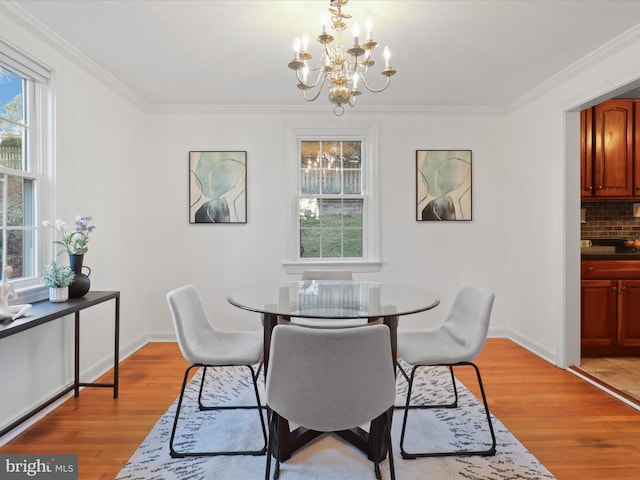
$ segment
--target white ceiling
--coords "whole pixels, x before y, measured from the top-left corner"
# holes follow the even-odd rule
[[[301,105],[305,103],[295,85],[295,74],[286,67],[292,56],[293,39],[305,33],[313,40],[320,31],[320,18],[328,16],[329,0],[294,1],[240,0],[179,1],[163,0],[18,0],[18,5],[125,85],[144,103],[152,105]],[[368,16],[373,20],[374,39],[392,50],[392,65],[398,72],[388,90],[380,94],[365,93],[359,97],[358,104],[445,107],[504,107],[605,44],[640,23],[640,1],[594,0],[584,1],[506,0],[500,1],[352,0],[342,9],[364,28]],[[382,57],[367,78],[374,87],[384,80],[376,68],[383,62]],[[319,46],[312,41],[311,53],[319,52]]]

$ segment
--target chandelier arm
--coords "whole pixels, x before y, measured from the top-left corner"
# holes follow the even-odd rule
[[[303,90],[303,97],[307,102],[311,102],[316,100],[323,91],[324,86],[327,76],[325,75],[322,76],[322,81],[319,87],[318,88],[317,93],[311,98],[307,98],[306,93],[307,90]],[[317,81],[316,84],[317,86]]]
[[[368,84],[364,75],[361,75],[361,80],[363,84],[367,90],[373,93],[379,93],[383,91],[389,86],[390,82],[390,76],[387,76],[386,81],[383,87],[379,89],[372,89]]]
[[[309,83],[303,81],[303,80],[300,76],[299,70],[296,70],[296,76],[299,83],[303,85],[308,89],[316,88],[315,87],[319,84],[321,79],[323,79],[323,84],[324,82],[324,77],[327,77],[321,73],[319,73],[317,78],[313,84],[309,84]]]

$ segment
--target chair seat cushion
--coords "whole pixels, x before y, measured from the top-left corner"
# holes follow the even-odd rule
[[[430,365],[447,364],[472,361],[475,355],[469,349],[463,340],[453,335],[449,332],[442,328],[428,330],[399,330],[397,336],[397,346],[398,352],[405,361],[412,365]]]
[[[256,364],[261,360],[263,353],[263,339],[261,334],[256,332],[228,332],[217,330],[215,331],[209,331],[198,337],[197,345],[192,345],[192,351],[189,356],[189,360],[194,363],[201,363],[207,365],[251,365]]]

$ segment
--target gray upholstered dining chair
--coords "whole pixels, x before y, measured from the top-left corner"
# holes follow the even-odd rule
[[[306,318],[292,317],[288,320],[292,322],[290,323],[316,328],[343,328],[363,325],[367,323],[367,319],[336,319]],[[348,270],[305,270],[302,274],[301,281],[326,280],[353,280],[352,272]]]
[[[349,270],[304,270],[300,279],[305,280],[353,280],[352,272]]]
[[[270,412],[269,433],[269,451],[273,452],[276,445],[278,418],[282,417],[298,425],[320,432],[332,432],[350,429],[375,420],[384,424],[382,438],[374,438],[374,470],[377,479],[381,478],[379,453],[383,442],[387,443],[391,479],[395,479],[390,429],[390,413],[395,397],[395,375],[391,350],[389,328],[383,324],[344,329],[326,329],[302,328],[291,325],[277,325],[272,332],[269,365],[266,378],[266,403]],[[280,454],[278,449],[274,474],[274,479],[278,478],[280,471]],[[271,455],[267,455],[265,479],[269,480],[271,465]]]
[[[494,294],[473,285],[462,285],[456,294],[447,318],[438,328],[418,330],[399,330],[397,338],[398,353],[412,367],[410,376],[401,368],[399,368],[409,383],[404,413],[400,443],[401,455],[407,459],[430,456],[473,455],[492,456],[496,451],[496,439],[479,368],[473,362],[485,345],[494,298]],[[458,395],[453,367],[470,366],[475,370],[481,394],[492,442],[490,447],[484,450],[439,451],[418,453],[408,452],[403,448],[409,410],[424,408],[454,408],[458,406]],[[415,372],[420,368],[430,366],[445,366],[449,368],[453,389],[454,398],[452,403],[445,405],[410,405]]]
[[[263,339],[261,333],[221,331],[210,323],[197,290],[193,285],[186,285],[169,292],[167,298],[174,324],[178,342],[182,355],[191,365],[186,369],[176,411],[170,439],[170,455],[175,458],[190,456],[241,455],[261,455],[266,452],[267,442],[266,429],[257,387],[257,381],[260,367],[255,371],[252,365],[261,364],[263,351]],[[175,436],[190,370],[202,367],[202,378],[200,383],[198,399],[198,409],[206,410],[256,409],[260,420],[264,442],[263,447],[257,450],[245,450],[194,452],[176,451],[174,447]],[[251,375],[256,401],[256,405],[228,405],[206,406],[201,402],[208,367],[240,367],[247,367]]]

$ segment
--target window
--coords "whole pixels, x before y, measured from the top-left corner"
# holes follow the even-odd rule
[[[11,48],[0,42],[0,247],[2,266],[13,266],[12,283],[19,288],[38,284],[40,251],[37,240],[37,220],[40,214],[38,199],[42,190],[43,166],[42,156],[45,149],[44,137],[46,84],[49,72]]]
[[[378,205],[374,179],[377,170],[374,152],[375,129],[305,129],[292,129],[291,152],[292,162],[287,162],[291,187],[291,208],[289,222],[288,254],[292,261],[286,263],[303,267],[308,264],[363,266],[376,264],[378,260]]]
[[[298,200],[299,210],[299,237],[301,258],[363,258],[363,213],[364,201],[362,183],[362,140],[301,140],[300,145],[300,176]]]

